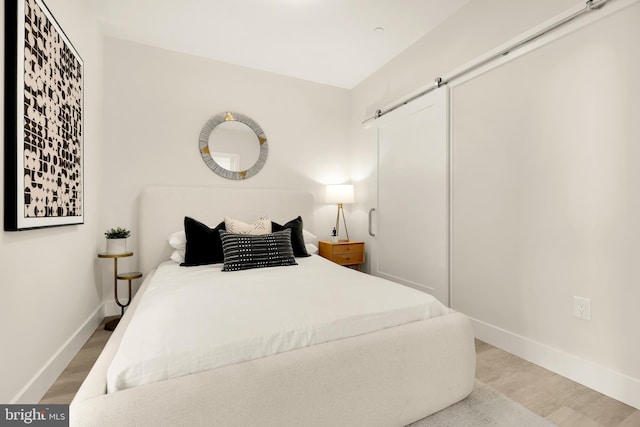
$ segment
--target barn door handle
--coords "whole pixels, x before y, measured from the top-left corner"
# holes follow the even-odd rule
[[[369,224],[368,225],[368,232],[371,237],[375,237],[376,236],[374,232],[373,234],[372,227],[372,216],[374,211],[375,213],[375,208],[371,208],[368,215]]]

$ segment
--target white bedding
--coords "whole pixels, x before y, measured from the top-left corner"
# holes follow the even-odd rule
[[[449,313],[449,309],[428,294],[336,265],[314,254],[307,258],[296,258],[299,265],[229,272],[221,272],[222,264],[197,267],[182,267],[171,261],[159,266],[141,299],[135,314],[123,336],[122,342],[108,370],[107,391],[111,392],[259,358],[333,340],[350,337]]]

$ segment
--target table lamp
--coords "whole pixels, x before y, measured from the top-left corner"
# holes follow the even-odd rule
[[[336,229],[336,236],[339,236],[339,223],[341,212],[346,236],[347,237],[346,241],[349,241],[349,238],[347,226],[343,208],[343,204],[348,203],[354,203],[354,186],[349,184],[343,184],[341,185],[327,185],[326,188],[325,201],[328,203],[337,203],[338,207],[335,229]]]

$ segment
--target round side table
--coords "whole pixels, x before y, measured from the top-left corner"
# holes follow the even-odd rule
[[[138,278],[142,277],[142,272],[131,272],[118,274],[117,269],[118,271],[117,262],[119,258],[121,258],[133,256],[133,251],[120,254],[113,254],[99,253],[98,258],[112,258],[114,261],[114,294],[116,303],[121,307],[121,314],[119,318],[110,321],[106,323],[104,329],[112,332],[116,327],[124,314],[125,308],[130,304],[132,296],[131,289],[131,281]],[[118,297],[118,280],[128,280],[128,299],[126,304],[121,303]]]

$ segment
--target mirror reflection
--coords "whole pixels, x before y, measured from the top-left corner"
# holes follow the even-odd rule
[[[210,153],[214,161],[219,165],[225,169],[236,172],[248,169],[255,164],[258,159],[260,152],[260,144],[257,136],[250,127],[240,121],[225,121],[214,128],[210,135],[208,144]]]

